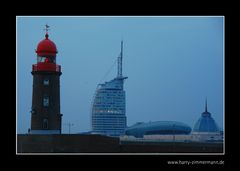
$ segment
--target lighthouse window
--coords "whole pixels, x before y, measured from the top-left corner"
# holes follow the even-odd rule
[[[44,107],[48,107],[49,105],[49,97],[48,96],[44,96],[43,101],[43,105]]]
[[[44,62],[46,58],[47,57],[38,56],[37,58],[37,62]]]
[[[48,119],[43,119],[43,129],[48,129]]]
[[[49,78],[48,80],[47,78],[43,80],[43,84],[45,85],[49,85]]]

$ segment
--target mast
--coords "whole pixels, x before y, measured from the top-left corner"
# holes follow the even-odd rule
[[[205,100],[205,112],[209,112],[207,110],[207,97]]]
[[[123,51],[123,41],[121,41],[121,50],[120,54],[118,58],[118,72],[117,77],[122,77],[122,65]]]

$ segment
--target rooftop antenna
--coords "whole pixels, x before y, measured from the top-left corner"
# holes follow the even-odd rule
[[[121,42],[121,50],[120,54],[118,58],[118,73],[117,77],[122,77],[122,65],[123,51],[123,39]]]
[[[206,96],[205,103],[205,112],[209,112],[207,110],[207,98]]]

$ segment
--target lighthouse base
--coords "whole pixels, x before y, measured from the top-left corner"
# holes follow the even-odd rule
[[[61,131],[59,130],[30,130],[30,132],[28,133],[33,134],[61,134]]]

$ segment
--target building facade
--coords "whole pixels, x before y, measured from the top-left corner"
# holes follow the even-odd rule
[[[121,52],[119,57],[118,58],[118,72],[117,77],[110,81],[103,84],[99,84],[95,93],[92,105],[91,112],[91,119],[92,133],[97,134],[101,134],[111,136],[118,136],[123,135],[126,127],[126,102],[125,104],[126,98],[124,88],[124,80],[128,78],[127,77],[123,77],[122,74],[122,57],[123,53],[122,49],[123,45],[123,42],[121,42]]]
[[[204,142],[209,141],[207,142],[216,141],[222,141],[224,140],[223,131],[220,130],[218,126],[213,117],[212,117],[210,112],[208,112],[207,104],[207,100],[206,99],[205,106],[205,110],[201,115],[201,116],[197,121],[194,126],[191,134],[192,136],[192,140],[195,141],[199,141]]]

